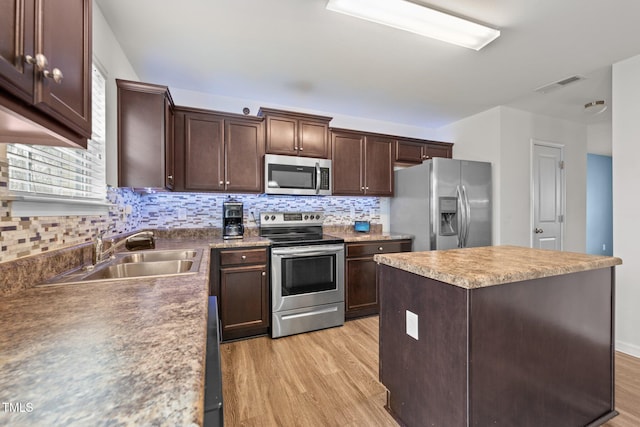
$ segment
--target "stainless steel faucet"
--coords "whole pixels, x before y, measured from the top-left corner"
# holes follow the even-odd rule
[[[116,243],[112,243],[105,251],[104,247],[103,236],[111,227],[106,230],[98,233],[94,242],[92,258],[92,265],[95,266],[111,258],[116,250],[127,243],[131,239],[135,237],[140,237],[144,236],[153,239],[155,235],[150,231],[145,231],[136,233]]]

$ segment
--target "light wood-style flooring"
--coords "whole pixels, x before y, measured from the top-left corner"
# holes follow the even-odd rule
[[[323,426],[398,426],[384,408],[387,390],[378,382],[378,317],[369,317],[348,322],[341,327],[276,339],[261,337],[221,345],[225,426],[275,426],[280,427],[297,426],[306,427]],[[616,353],[616,407],[620,415],[607,423],[607,427],[640,427],[640,360],[622,353]]]

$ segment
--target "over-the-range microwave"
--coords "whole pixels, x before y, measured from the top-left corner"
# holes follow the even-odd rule
[[[265,194],[272,194],[297,195],[331,195],[332,188],[331,181],[331,160],[315,158],[281,155],[265,154]]]

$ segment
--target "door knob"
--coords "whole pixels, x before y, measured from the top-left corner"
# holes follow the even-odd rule
[[[535,228],[534,232],[537,234],[543,233],[544,231],[543,229],[539,228]]]

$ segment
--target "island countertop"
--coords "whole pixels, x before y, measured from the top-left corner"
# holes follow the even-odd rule
[[[9,425],[49,426],[164,425],[198,426],[202,424],[203,408],[210,239],[168,240],[158,238],[157,249],[191,248],[204,250],[198,273],[185,275],[30,288],[0,300],[0,401],[13,405],[0,411],[0,426]]]
[[[545,250],[514,246],[490,246],[483,247],[433,251],[386,254],[376,254],[373,259],[378,263],[390,266],[429,278],[467,289],[472,289],[577,272],[610,267],[622,264],[622,259],[615,257],[589,255],[580,253]]]

